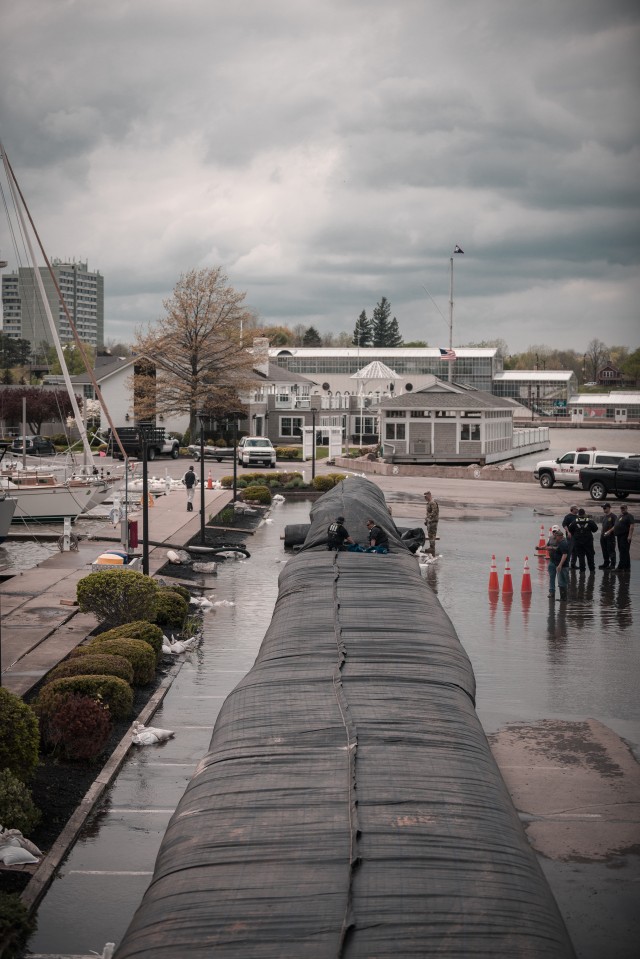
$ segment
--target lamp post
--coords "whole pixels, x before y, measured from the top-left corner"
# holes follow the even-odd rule
[[[316,465],[316,410],[312,406],[311,410],[312,418],[312,481],[315,479]]]
[[[201,487],[200,506],[200,542],[203,547],[206,543],[205,536],[205,481],[204,476],[205,470],[204,447],[204,430],[205,412],[198,412],[197,414],[200,426],[200,483]]]
[[[148,452],[148,430],[151,428],[149,424],[140,424],[139,427],[142,444],[142,451],[143,455],[142,466],[142,571],[144,575],[149,575],[149,547],[148,524],[148,479],[147,474]]]

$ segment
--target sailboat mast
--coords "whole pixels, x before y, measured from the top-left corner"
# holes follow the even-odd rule
[[[23,208],[26,213],[70,327],[77,347],[94,388],[95,394],[99,401],[104,412],[114,438],[126,464],[128,458],[103,398],[92,368],[52,268],[6,153],[0,141],[0,150],[7,178],[29,250],[35,275],[38,281],[40,291],[48,318],[61,367],[74,412],[75,419],[82,438],[85,455],[85,465],[92,461],[92,453],[83,419],[80,415],[70,381],[58,334],[50,310],[48,301],[44,295],[40,272],[36,266],[35,259],[22,214]]]
[[[16,193],[14,180],[6,161],[6,155],[2,149],[3,162],[21,226],[41,298],[47,318],[69,396],[75,419],[82,438],[83,445],[88,461],[92,461],[92,453],[84,423],[73,389],[61,344],[45,291],[40,271],[37,265],[29,233],[24,219],[22,206]]]

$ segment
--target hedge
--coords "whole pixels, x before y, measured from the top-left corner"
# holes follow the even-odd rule
[[[180,629],[185,621],[188,611],[188,604],[179,594],[172,590],[163,588],[158,590],[155,622],[162,627],[172,629]]]
[[[80,611],[92,613],[102,622],[114,626],[139,620],[151,621],[155,618],[157,585],[150,577],[136,571],[119,568],[101,570],[90,574],[79,581],[77,585],[77,598]]]
[[[8,769],[2,769],[0,773],[0,824],[6,829],[18,829],[25,836],[32,832],[39,823],[41,816],[33,801],[30,790],[24,783]]]
[[[74,694],[91,697],[105,703],[114,719],[122,719],[131,716],[133,704],[133,692],[128,683],[118,677],[105,675],[82,675],[73,677],[66,677],[55,680],[41,689],[34,707],[41,720],[47,720],[67,698]]]
[[[156,661],[159,662],[162,657],[163,632],[161,628],[154,623],[144,620],[139,620],[126,623],[99,634],[101,640],[125,638],[140,640],[146,643],[152,647],[156,655]]]
[[[0,686],[0,768],[9,770],[24,782],[29,779],[37,765],[40,736],[37,718],[32,709],[17,696]]]
[[[156,654],[146,641],[124,637],[104,639],[105,633],[93,638],[90,643],[79,647],[75,650],[75,655],[86,655],[98,652],[121,656],[128,660],[132,666],[134,674],[133,681],[134,685],[139,686],[147,685],[155,679],[156,661]]]
[[[122,656],[96,653],[67,659],[49,672],[45,678],[45,685],[56,679],[72,676],[83,675],[112,675],[120,678],[129,684],[133,684],[134,671],[130,662]]]

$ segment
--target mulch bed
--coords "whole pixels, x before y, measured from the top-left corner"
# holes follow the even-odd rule
[[[114,722],[110,739],[101,756],[93,762],[71,762],[60,759],[52,754],[42,754],[33,779],[29,783],[34,803],[42,814],[40,825],[27,837],[46,854],[58,837],[108,760],[131,726],[134,717],[138,716],[174,664],[173,656],[165,656],[160,662],[153,682],[144,687],[134,687],[133,717]],[[259,510],[255,515],[237,515],[233,521],[233,532],[205,528],[205,546],[246,545],[250,549],[247,532],[256,528],[263,518],[264,510]],[[0,892],[21,893],[26,887],[32,874],[22,868],[7,868],[0,865]],[[189,565],[168,563],[157,573],[158,578],[164,574],[187,581],[198,579],[200,574],[194,573]],[[28,703],[35,700],[43,683],[39,683],[25,698]],[[200,545],[200,532],[189,543],[195,545]],[[205,554],[199,555],[192,553],[199,563],[205,560]],[[224,557],[210,557],[217,562],[225,562]]]

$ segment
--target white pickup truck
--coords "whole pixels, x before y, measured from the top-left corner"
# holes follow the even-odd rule
[[[620,453],[584,448],[578,448],[577,450],[568,452],[554,460],[540,461],[534,469],[534,476],[543,488],[552,488],[556,482],[561,483],[567,487],[579,485],[579,473],[581,469],[593,467],[602,467],[615,468],[620,461],[629,454]]]

